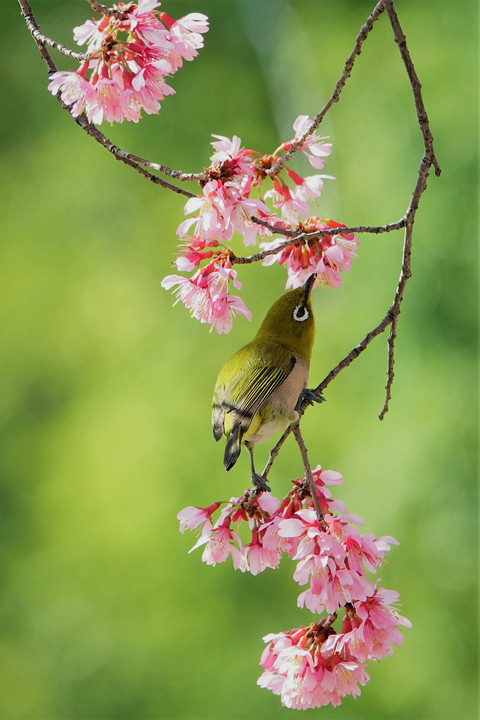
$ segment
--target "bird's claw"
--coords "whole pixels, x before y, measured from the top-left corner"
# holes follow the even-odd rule
[[[251,475],[252,484],[262,492],[271,492],[271,488],[267,484],[263,476],[255,472]]]
[[[321,394],[319,395],[316,394],[315,390],[306,388],[302,392],[299,397],[297,404],[296,410],[298,411],[303,403],[303,402],[307,402],[309,405],[313,405],[315,403],[321,403],[327,400]]]

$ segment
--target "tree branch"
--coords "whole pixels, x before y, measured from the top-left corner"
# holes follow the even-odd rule
[[[316,511],[318,521],[322,527],[323,523],[323,515],[319,501],[310,463],[308,457],[308,453],[300,429],[299,423],[297,422],[291,426],[301,454],[305,471],[305,477],[308,483],[311,495]]]
[[[278,174],[285,164],[306,140],[309,137],[316,131],[326,114],[332,105],[338,102],[341,92],[351,74],[356,59],[361,53],[362,46],[368,35],[385,8],[385,4],[383,0],[379,1],[363,25],[355,41],[354,47],[351,53],[346,60],[342,74],[336,85],[333,93],[330,98],[320,112],[314,118],[310,126],[300,138],[294,142],[286,153],[278,159],[275,163],[266,173],[271,177]]]
[[[93,10],[99,14],[104,15],[112,16],[121,19],[125,13],[119,10],[114,8],[110,8],[100,3],[95,0],[86,0],[88,4],[92,7]]]
[[[274,248],[267,249],[263,251],[246,256],[240,257],[233,255],[231,257],[232,264],[249,264],[260,261],[268,256],[279,253],[283,250],[291,245],[297,245],[304,242],[308,242],[322,236],[331,236],[340,234],[355,233],[360,233],[379,234],[394,231],[405,227],[407,220],[406,216],[397,221],[388,225],[376,226],[359,226],[328,228],[310,233],[300,233],[296,234],[295,231],[282,228],[276,228],[264,221],[251,217],[252,220],[268,228],[274,233],[284,235],[290,239]]]
[[[172,191],[183,195],[189,198],[195,196],[194,194],[166,181],[141,166],[148,163],[136,161],[135,156],[119,148],[92,123],[90,123],[84,113],[76,117],[72,115],[71,110],[61,99],[57,93],[56,97],[62,108],[66,110],[76,123],[89,135],[112,154],[116,158],[134,169],[150,181]],[[41,31],[32,10],[29,0],[18,0],[20,7],[21,13],[47,67],[49,75],[57,71],[56,65],[46,47],[46,37]],[[158,165],[164,173],[178,179],[191,179],[189,175],[166,167]]]

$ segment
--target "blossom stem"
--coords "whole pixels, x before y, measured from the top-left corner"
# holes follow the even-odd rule
[[[304,466],[307,481],[308,481],[310,492],[316,511],[318,522],[323,526],[324,522],[323,519],[323,515],[317,493],[317,491],[310,464],[308,457],[308,453],[300,429],[299,423],[297,422],[291,426],[294,435],[300,450]]]

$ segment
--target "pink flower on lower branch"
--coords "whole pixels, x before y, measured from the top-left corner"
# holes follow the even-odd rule
[[[334,706],[341,704],[341,698],[350,694],[357,697],[360,693],[359,685],[365,685],[369,678],[362,663],[351,658],[346,654],[333,653],[327,659],[322,653],[322,646],[332,630],[320,623],[292,630],[286,633],[271,634],[264,637],[264,641],[269,643],[262,655],[260,664],[265,670],[256,683],[281,696],[282,705],[295,709],[304,709],[324,706],[330,703]]]
[[[408,619],[400,615],[394,605],[399,599],[398,592],[379,587],[374,593],[363,601],[354,601],[351,605],[347,605],[342,625],[342,633],[331,635],[324,644],[323,651],[327,657],[330,653],[348,651],[351,656],[362,662],[368,659],[381,659],[393,653],[393,645],[400,646],[403,641],[403,636],[400,631],[400,626],[410,628],[411,624]]]
[[[248,568],[251,574],[256,575],[268,567],[271,568],[277,568],[281,562],[282,552],[276,549],[267,548],[259,536],[258,530],[254,529],[252,532],[252,540],[246,547],[248,563]]]
[[[228,293],[228,286],[230,279],[238,290],[242,284],[236,279],[236,272],[225,258],[216,256],[207,266],[200,269],[190,278],[178,275],[170,275],[165,277],[161,283],[165,290],[177,286],[176,293],[178,299],[190,310],[191,315],[202,323],[210,324],[213,329],[214,326],[218,334],[227,333],[231,330],[235,314],[241,314],[251,321],[251,312],[240,297]]]
[[[190,506],[185,508],[177,514],[177,518],[180,522],[180,532],[183,534],[186,528],[192,530],[198,528],[200,525],[212,527],[211,517],[222,504],[219,502],[215,502],[206,508],[196,507]]]
[[[231,554],[233,563],[235,569],[239,569],[244,573],[247,569],[247,565],[245,557],[245,550],[238,535],[231,530],[228,521],[226,524],[214,529],[206,543],[204,551],[202,555],[202,560],[208,565],[213,565],[224,562]]]

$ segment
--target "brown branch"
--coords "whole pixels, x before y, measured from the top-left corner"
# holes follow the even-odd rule
[[[349,233],[360,233],[379,234],[394,231],[405,227],[407,222],[407,216],[405,216],[398,221],[387,225],[377,226],[359,226],[328,228],[310,233],[302,233],[296,234],[294,231],[282,228],[276,228],[265,222],[252,217],[252,220],[270,229],[275,233],[284,235],[291,238],[278,246],[247,256],[239,256],[232,255],[231,260],[232,264],[248,264],[260,261],[268,256],[279,253],[291,245],[295,245],[313,240],[321,236],[330,236]]]
[[[69,57],[81,62],[88,60],[91,55],[88,53],[79,53],[69,49],[65,46],[44,35],[40,30],[37,24],[32,11],[28,3],[24,3],[19,0],[21,9],[21,13],[24,18],[31,35],[40,43],[44,46],[46,45]],[[29,10],[26,9],[28,5]]]
[[[425,153],[429,160],[429,164],[434,166],[437,177],[441,174],[441,170],[435,156],[433,145],[433,136],[430,130],[428,116],[425,108],[421,91],[422,87],[417,74],[406,43],[406,37],[403,31],[398,18],[393,0],[383,0],[384,5],[389,17],[393,32],[395,41],[397,44],[409,78],[413,93],[419,126],[423,136]]]
[[[308,453],[300,429],[299,423],[297,422],[291,426],[291,427],[301,453],[305,471],[305,477],[308,483],[311,495],[316,511],[318,522],[323,525],[323,515],[319,501],[310,463],[308,457]]]
[[[394,39],[397,44],[409,78],[414,99],[417,117],[424,144],[424,152],[418,172],[417,180],[407,213],[402,264],[402,268],[392,308],[391,330],[388,340],[388,358],[386,392],[384,405],[379,415],[380,421],[384,418],[389,406],[392,385],[394,380],[395,344],[397,333],[398,318],[400,314],[406,283],[411,276],[411,259],[413,226],[420,199],[427,186],[429,170],[433,165],[436,176],[440,176],[441,170],[435,155],[433,144],[433,136],[431,132],[428,117],[421,92],[422,88],[407,46],[406,38],[398,18],[393,0],[384,0],[385,8],[388,14],[394,35]]]
[[[206,181],[208,178],[208,173],[204,171],[200,173],[187,173],[172,169],[164,165],[150,161],[130,153],[125,154],[132,160],[146,167],[150,167],[150,168],[182,181],[192,181],[197,182]]]
[[[114,156],[118,160],[131,167],[150,181],[176,193],[181,194],[188,198],[195,197],[195,194],[173,184],[148,171],[137,162],[131,159],[132,157],[129,153],[121,149],[117,146],[98,129],[93,123],[89,122],[85,114],[83,113],[77,117],[72,116],[74,120],[81,128]],[[69,109],[63,102],[57,94],[57,99],[68,113]]]
[[[310,126],[300,138],[294,142],[286,153],[276,161],[276,162],[266,173],[271,177],[279,173],[285,164],[290,158],[309,137],[316,131],[330,107],[338,101],[342,90],[351,74],[356,59],[361,53],[361,49],[365,40],[372,29],[374,24],[385,9],[385,5],[384,0],[380,0],[363,25],[355,41],[354,47],[351,53],[346,60],[342,74],[336,85],[332,95],[320,112],[314,118]]]
[[[88,4],[92,7],[93,10],[99,14],[111,16],[120,19],[124,16],[124,12],[114,8],[110,8],[100,3],[95,0],[86,0]]]
[[[384,5],[388,13],[392,27],[395,41],[398,45],[412,88],[418,120],[424,143],[424,153],[419,168],[415,186],[408,209],[402,221],[405,231],[401,272],[395,293],[393,303],[380,323],[334,367],[326,377],[314,390],[315,394],[320,397],[330,382],[337,376],[339,372],[350,365],[368,346],[372,340],[391,326],[388,342],[388,358],[386,391],[384,405],[379,415],[381,421],[388,410],[394,376],[394,355],[398,321],[407,281],[411,276],[411,261],[413,226],[420,199],[427,186],[429,170],[433,165],[436,176],[440,175],[441,171],[434,152],[433,139],[421,91],[421,84],[416,73],[407,45],[405,36],[398,19],[393,0],[384,0]],[[268,472],[279,450],[292,430],[290,425],[271,452],[266,468]],[[309,403],[304,402],[300,411],[301,416]]]
[[[165,188],[192,198],[194,194],[187,191],[166,181],[154,174],[149,172],[138,163],[131,159],[130,154],[120,149],[101,132],[94,124],[90,123],[84,113],[75,118],[72,114],[70,109],[61,99],[58,93],[56,97],[61,106],[70,114],[78,125],[116,158],[134,169],[153,183],[158,184]],[[21,13],[47,67],[49,75],[57,71],[56,66],[51,57],[45,45],[44,36],[36,20],[29,2],[29,0],[18,0],[21,9]]]

